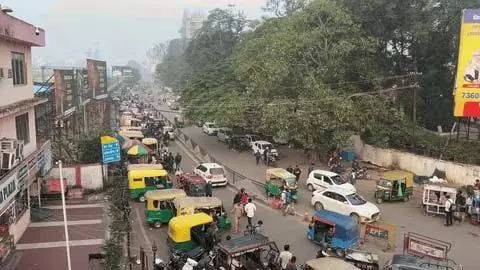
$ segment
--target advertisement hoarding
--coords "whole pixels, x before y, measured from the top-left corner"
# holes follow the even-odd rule
[[[131,67],[127,66],[112,66],[112,69],[113,77],[133,77],[133,70]]]
[[[465,9],[463,13],[461,25],[460,42],[458,57],[456,80],[454,94],[454,102],[455,100],[454,113],[454,117],[480,117],[480,9]]]
[[[107,69],[106,62],[97,60],[87,59],[88,82],[89,92],[88,97],[96,99],[102,99],[107,97]]]
[[[75,86],[74,71],[73,69],[69,70],[60,70],[54,69],[55,87],[55,103],[57,115],[61,115],[66,116],[70,115],[75,109],[75,102],[74,104],[75,99],[74,94]]]

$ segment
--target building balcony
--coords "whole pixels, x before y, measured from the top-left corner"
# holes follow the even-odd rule
[[[4,39],[25,44],[32,46],[45,47],[45,32],[44,30],[17,18],[2,12],[0,12],[0,40]]]

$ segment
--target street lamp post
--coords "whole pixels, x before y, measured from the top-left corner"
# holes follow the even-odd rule
[[[68,270],[71,270],[71,259],[70,254],[69,239],[69,235],[67,221],[66,209],[65,198],[64,186],[63,175],[62,161],[60,159],[57,163],[59,167],[60,181],[61,196],[62,202],[63,217],[64,221],[64,227],[65,239],[67,258],[67,266]]]
[[[152,245],[153,258],[152,259],[153,265],[153,269],[156,269],[156,257],[157,247],[155,241]]]
[[[131,231],[130,218],[131,209],[127,202],[125,205],[124,214],[124,221],[126,222],[127,236],[127,252],[129,269],[132,270],[131,255],[131,250],[130,246],[131,246],[130,240],[131,242],[130,231]]]

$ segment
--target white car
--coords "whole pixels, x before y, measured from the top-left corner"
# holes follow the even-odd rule
[[[261,139],[260,136],[256,135],[246,134],[247,135],[244,135],[246,139],[247,138],[249,146],[250,147],[252,147],[253,143],[253,142],[258,141],[262,140]]]
[[[203,132],[204,133],[208,135],[216,135],[218,131],[218,127],[213,123],[211,122],[207,122],[205,123],[204,123],[202,128]]]
[[[194,168],[194,172],[195,174],[200,176],[208,182],[212,182],[212,186],[226,186],[228,182],[226,175],[225,169],[220,165],[216,163],[204,163]]]
[[[322,170],[313,170],[309,175],[306,182],[307,187],[309,191],[322,190],[331,187],[337,187],[346,189],[353,192],[356,192],[356,188],[341,176],[338,174],[333,172]]]
[[[275,156],[279,157],[278,156],[278,152],[270,142],[266,141],[255,141],[253,142],[252,143],[252,150],[254,154],[259,153],[260,153],[262,156],[265,150],[265,149],[269,148],[271,153]]]
[[[376,205],[366,200],[355,192],[349,191],[349,190],[337,187],[331,187],[324,190],[317,190],[312,195],[311,204],[316,211],[324,209],[329,211],[336,212],[340,214],[350,216],[359,222],[364,223],[369,223],[377,221],[380,216],[380,211]]]
[[[168,136],[170,140],[174,140],[175,138],[174,128],[171,126],[164,126],[163,128],[163,132],[165,135],[165,132],[168,133]]]

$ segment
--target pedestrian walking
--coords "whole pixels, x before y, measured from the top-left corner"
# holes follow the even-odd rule
[[[290,246],[291,245],[287,244],[285,246],[284,244],[284,249],[279,255],[281,268],[282,270],[286,270],[289,263],[293,256],[293,255],[290,251]]]
[[[293,173],[296,177],[296,180],[298,183],[299,179],[299,178],[301,174],[301,170],[297,164],[293,172]]]
[[[244,188],[240,189],[235,195],[233,201],[233,205],[238,204],[236,203],[241,203],[241,199],[242,195],[244,192],[245,191]]]
[[[293,169],[292,165],[289,165],[286,169],[288,172],[293,174],[294,169]]]
[[[445,226],[452,226],[453,224],[453,208],[454,204],[452,199],[451,199],[449,194],[448,194],[444,197],[446,197],[445,205],[446,221]]]
[[[244,210],[245,210],[247,216],[248,224],[250,227],[251,229],[252,225],[252,220],[254,216],[256,211],[256,207],[252,202],[252,198],[250,198],[249,197],[248,202],[245,206]]]
[[[314,169],[315,171],[315,163],[312,161],[308,169],[308,175],[310,175],[310,174]]]
[[[182,161],[182,157],[180,153],[177,153],[174,159],[175,161],[175,167],[176,171],[180,171],[181,161]]]
[[[268,147],[264,150],[263,155],[263,157],[265,165],[268,166],[268,161],[269,163],[268,159],[269,149]]]
[[[205,191],[206,197],[212,197],[212,192],[213,186],[212,188],[212,183],[211,181],[207,181],[205,188]]]
[[[234,214],[234,233],[238,234],[240,231],[240,219],[242,218],[243,214],[243,207],[241,203],[239,202],[238,202],[234,204],[234,207],[233,207],[231,212]]]
[[[292,256],[292,257],[287,265],[286,270],[296,270],[298,269],[296,265],[296,256]]]
[[[258,167],[261,157],[260,153],[258,151],[256,152],[255,153],[256,164]]]

